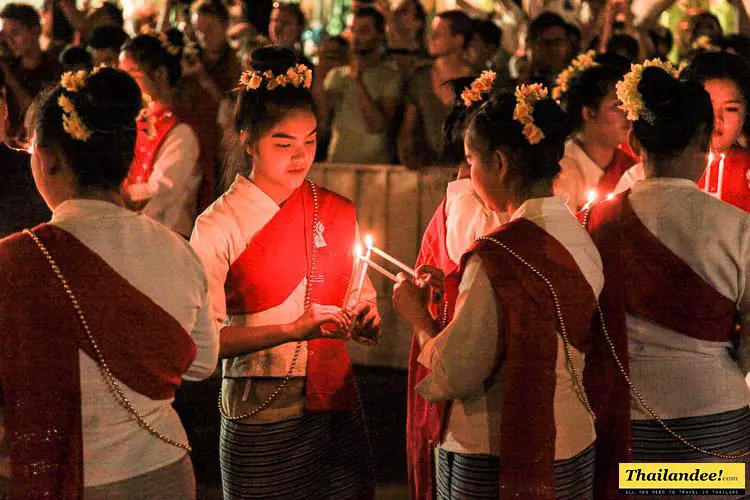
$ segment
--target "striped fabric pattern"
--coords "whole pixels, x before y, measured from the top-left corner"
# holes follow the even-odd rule
[[[500,461],[498,457],[455,453],[438,449],[437,496],[438,500],[454,500],[499,498],[500,494],[499,475]],[[554,463],[556,499],[593,499],[593,481],[595,458],[595,446],[592,444],[576,456]]]
[[[244,424],[221,419],[220,456],[224,499],[343,499],[372,499],[374,492],[373,459],[361,405],[352,412],[337,412],[317,413],[286,421],[262,424]]]
[[[750,450],[750,408],[746,407],[735,410],[712,415],[665,420],[666,424],[678,434],[696,446],[715,452],[727,453]],[[632,420],[632,458],[634,462],[699,462],[732,461],[711,457],[688,448],[668,433],[655,420]],[[736,460],[750,463],[750,459]]]

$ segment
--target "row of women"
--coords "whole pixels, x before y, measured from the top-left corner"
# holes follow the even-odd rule
[[[573,120],[538,84],[494,93],[491,73],[459,85],[460,102],[445,125],[446,149],[460,170],[425,234],[417,278],[402,277],[394,289],[394,309],[413,326],[408,423],[410,484],[413,498],[603,498],[617,496],[617,463],[631,461],[745,461],[750,444],[750,395],[745,384],[746,329],[749,314],[750,215],[697,188],[721,122],[704,87],[731,77],[679,80],[668,66],[655,63],[624,75],[593,77],[598,91]],[[359,237],[353,203],[305,179],[315,156],[317,124],[308,70],[287,49],[265,48],[253,52],[252,68],[240,79],[234,119],[247,158],[228,190],[199,217],[188,241],[143,214],[126,208],[121,194],[134,158],[137,137],[154,132],[154,112],[146,106],[144,79],[110,68],[63,76],[59,86],[38,99],[28,115],[34,181],[53,214],[50,222],[0,240],[0,378],[7,461],[1,469],[13,498],[195,498],[195,483],[186,436],[170,403],[181,381],[207,378],[223,358],[220,454],[224,498],[373,498],[374,490],[372,455],[345,341],[377,343],[380,322],[374,289],[367,281],[361,295],[352,284],[354,243]],[[588,152],[592,137],[604,142],[596,121],[623,112],[633,121],[627,148],[641,159],[644,179],[610,200],[591,204],[578,220],[556,191],[567,140],[577,123],[577,147]],[[569,79],[565,92],[608,65],[603,62]],[[631,384],[649,408],[630,395]]]

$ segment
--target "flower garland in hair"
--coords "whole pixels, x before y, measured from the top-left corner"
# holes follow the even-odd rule
[[[140,33],[144,35],[150,36],[157,39],[168,54],[172,56],[178,56],[180,53],[180,47],[170,42],[168,35],[164,32],[160,31],[155,31],[150,25],[146,24],[141,28]]]
[[[84,123],[77,111],[73,102],[67,94],[63,93],[58,97],[57,103],[63,112],[63,130],[76,140],[86,142],[94,132]],[[75,72],[68,71],[62,75],[60,85],[67,93],[77,93],[85,88],[89,77],[107,66],[99,65],[89,74],[83,70]],[[148,94],[142,94],[142,107],[136,120],[136,124],[143,124],[140,128],[145,129],[148,138],[155,137],[155,119],[150,112],[154,102]]]
[[[709,36],[701,35],[692,43],[691,48],[708,52],[720,52],[721,48],[714,44]]]
[[[482,95],[490,92],[496,78],[496,73],[490,70],[484,70],[479,77],[472,82],[471,86],[464,89],[461,94],[464,104],[467,108],[472,106],[473,104],[482,100]]]
[[[593,49],[584,53],[579,54],[571,63],[568,67],[558,74],[555,82],[555,86],[552,91],[552,98],[557,100],[570,89],[570,80],[578,74],[590,68],[599,66],[599,63],[594,60],[596,53]]]
[[[658,59],[646,60],[643,64],[635,64],[631,65],[631,70],[624,78],[624,79],[616,84],[616,93],[618,98],[621,102],[620,109],[626,111],[628,120],[635,121],[642,117],[649,123],[653,123],[655,117],[653,113],[647,109],[638,88],[644,70],[648,67],[654,67],[661,68],[675,78],[678,78],[678,72],[670,62],[665,62]]]
[[[312,72],[305,64],[298,64],[293,67],[288,69],[284,74],[276,75],[270,70],[263,72],[250,69],[243,72],[238,83],[247,91],[256,90],[260,88],[265,80],[267,90],[272,90],[280,86],[283,87],[290,85],[297,87],[311,88],[312,84]]]
[[[548,90],[542,85],[537,83],[529,85],[520,85],[516,87],[515,94],[517,103],[512,117],[523,125],[523,134],[531,146],[537,144],[543,140],[545,136],[542,130],[534,123],[533,114],[534,108],[537,102],[548,98]]]

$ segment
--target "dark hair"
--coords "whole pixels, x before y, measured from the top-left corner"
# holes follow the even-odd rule
[[[750,61],[750,36],[739,34],[727,35],[722,39],[720,44],[723,48],[725,50],[743,57],[748,61]]]
[[[539,39],[543,31],[553,27],[561,27],[565,32],[566,36],[570,36],[570,26],[560,15],[550,12],[544,12],[533,20],[529,26],[527,37],[528,41],[535,41]]]
[[[499,149],[508,157],[510,173],[517,182],[516,190],[519,195],[527,196],[533,187],[540,183],[551,183],[560,171],[559,162],[563,155],[565,142],[572,130],[567,114],[553,100],[548,98],[535,103],[532,115],[535,124],[544,133],[544,137],[539,143],[532,145],[523,133],[523,125],[513,117],[517,101],[513,91],[505,91],[493,97],[479,108],[473,116],[467,130],[467,136],[471,137],[472,143],[478,145],[481,154],[486,158]]]
[[[169,84],[174,87],[179,83],[182,75],[181,61],[182,49],[184,45],[184,39],[182,33],[178,30],[173,28],[166,32],[170,44],[180,49],[179,53],[175,55],[170,54],[162,44],[158,36],[150,34],[139,35],[126,41],[123,45],[121,50],[134,59],[142,69],[152,73],[161,67],[165,67],[168,72]]]
[[[449,22],[450,26],[450,30],[453,35],[461,35],[464,39],[463,46],[466,47],[472,39],[472,23],[470,18],[463,12],[459,10],[450,10],[437,14],[437,17],[443,19]]]
[[[116,51],[119,51],[123,45],[129,38],[128,34],[120,27],[109,25],[103,25],[94,29],[88,41],[88,46],[93,49],[112,49]]]
[[[612,36],[606,47],[606,52],[621,55],[628,58],[632,62],[639,60],[639,42],[633,37],[626,34],[619,34]]]
[[[470,107],[467,107],[461,97],[463,90],[471,85],[476,77],[462,77],[448,82],[453,87],[454,101],[453,106],[450,112],[443,122],[441,138],[441,153],[439,163],[454,166],[460,164],[465,159],[464,138],[465,130],[472,112],[478,108],[482,101],[475,103]]]
[[[53,9],[53,17],[52,38],[53,40],[62,41],[66,43],[72,42],[75,34],[75,31],[65,16],[62,10],[51,0],[45,0],[43,4],[43,10]]]
[[[690,34],[690,39],[692,40],[696,37],[697,33],[696,32],[699,22],[706,20],[710,20],[714,22],[719,28],[720,32],[720,36],[723,32],[721,25],[718,18],[714,14],[707,12],[702,12],[693,16],[689,20],[689,25],[688,30]]]
[[[735,83],[742,93],[746,106],[750,106],[750,62],[740,55],[724,52],[701,52],[694,57],[690,63],[679,76],[684,80],[696,82],[702,84],[709,80],[716,79],[727,79]],[[750,133],[750,120],[746,119],[744,126],[744,133]]]
[[[361,7],[354,10],[353,15],[355,17],[368,17],[372,18],[375,26],[376,32],[380,35],[385,35],[385,21],[384,17],[378,10],[373,7]]]
[[[122,28],[124,27],[124,19],[122,10],[115,4],[108,1],[106,1],[101,4],[101,6],[93,11],[90,16],[96,15],[100,13],[103,13],[110,18],[111,24],[108,25],[116,26]]]
[[[295,3],[281,2],[274,2],[273,7],[275,9],[281,10],[285,10],[293,14],[296,18],[297,22],[300,27],[304,29],[306,23],[306,19],[304,14],[300,7],[300,5]]]
[[[192,4],[190,9],[193,14],[214,16],[224,23],[228,23],[230,18],[228,9],[221,0],[199,0]]]
[[[76,175],[77,186],[82,188],[117,189],[127,175],[133,159],[136,139],[136,120],[142,104],[141,93],[137,84],[126,72],[112,68],[103,68],[89,76],[85,86],[77,92],[69,92],[60,85],[38,97],[27,113],[26,126],[28,131],[35,133],[37,145],[43,148],[58,147]],[[85,141],[76,140],[63,129],[63,111],[57,101],[64,94],[73,104],[81,120],[94,133]]]
[[[583,126],[583,107],[598,109],[602,101],[607,94],[615,89],[616,84],[624,77],[626,71],[607,65],[599,65],[588,69],[575,75],[569,82],[569,89],[561,98],[562,106],[568,114],[574,131],[580,130]]]
[[[8,3],[0,12],[0,19],[11,20],[20,22],[28,28],[31,29],[40,27],[40,17],[36,9],[30,5],[19,3]]]
[[[75,66],[84,65],[87,71],[90,71],[93,67],[93,61],[91,56],[87,50],[82,47],[73,45],[67,45],[59,55],[58,60],[63,68],[63,71],[68,70]]]
[[[698,140],[708,149],[713,128],[713,110],[709,96],[701,84],[694,82],[681,82],[659,67],[647,67],[643,71],[642,77],[637,89],[642,98],[645,110],[654,117],[650,122],[643,114],[633,124],[633,133],[645,150],[659,160],[669,159],[679,155],[694,141]]]
[[[666,43],[669,51],[671,51],[674,43],[674,39],[672,34],[670,30],[668,29],[659,30],[655,29],[649,29],[648,34],[654,46],[661,42]]]
[[[490,45],[496,47],[500,47],[502,40],[502,31],[493,21],[482,19],[474,19],[472,22],[473,37],[477,37],[487,45]]]
[[[345,49],[349,49],[349,41],[341,35],[328,35],[323,38],[320,43],[327,42],[333,42]]]
[[[316,113],[310,89],[289,85],[276,87],[272,90],[268,90],[265,80],[258,89],[252,90],[241,89],[236,104],[234,118],[236,132],[246,131],[249,136],[249,143],[253,143],[276,124],[283,119],[288,112],[298,109],[304,109]],[[270,71],[275,75],[283,74],[297,64],[296,55],[293,50],[277,47],[263,47],[255,50],[251,56],[251,66],[253,70],[260,72]]]
[[[415,16],[422,24],[418,34],[418,38],[420,42],[420,46],[422,46],[424,42],[424,35],[426,28],[426,13],[424,8],[419,0],[402,0],[393,12],[395,16],[397,14],[401,11],[413,6]]]

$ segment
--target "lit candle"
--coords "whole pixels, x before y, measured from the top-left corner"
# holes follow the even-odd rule
[[[711,175],[711,169],[714,158],[714,154],[713,151],[709,151],[708,160],[705,173],[704,192],[709,193],[710,190],[709,187]]]
[[[354,256],[352,276],[350,277],[344,297],[344,307],[345,309],[349,307],[349,301],[352,295],[352,291],[354,290],[354,284],[357,282],[362,264],[359,259],[359,257],[362,253],[362,246],[358,243],[354,245]]]
[[[370,251],[368,247],[367,252],[363,258],[361,247],[360,245],[357,245],[356,252],[357,250],[357,259],[359,263],[359,276],[354,304],[355,307],[359,302],[361,298],[362,291],[364,283],[367,273],[369,262]],[[370,235],[366,236],[366,240],[370,237],[368,236]]]
[[[717,199],[721,199],[722,195],[723,179],[724,174],[724,170],[725,154],[721,153],[720,157],[719,168],[717,188]]]
[[[615,193],[609,193],[608,195],[607,193],[606,200],[608,200],[608,201],[613,199],[615,195],[613,194]]]
[[[597,197],[597,193],[595,189],[592,189],[588,191],[587,196],[587,202],[582,208],[582,210],[588,210],[591,205],[596,201]]]
[[[383,268],[365,256],[360,256],[359,259],[370,267],[379,272],[384,276],[393,281],[397,282],[398,280],[396,276]]]
[[[416,278],[417,276],[415,270],[411,268],[404,264],[385,252],[377,248],[372,246],[372,242],[371,238],[368,242],[366,239],[366,244],[368,244],[368,249],[392,263],[411,275],[412,277]]]

